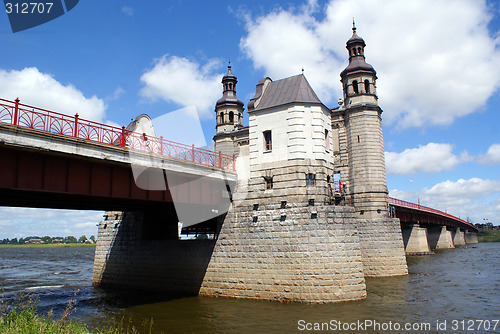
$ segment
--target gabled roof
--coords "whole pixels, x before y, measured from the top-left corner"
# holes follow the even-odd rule
[[[315,103],[322,104],[318,97],[311,87],[304,75],[298,75],[275,81],[269,83],[264,92],[262,97],[255,110],[268,108],[282,105],[290,103]]]

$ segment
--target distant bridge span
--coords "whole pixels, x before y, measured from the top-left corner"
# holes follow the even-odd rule
[[[464,220],[444,212],[418,204],[413,203],[393,198],[389,198],[389,205],[394,208],[393,215],[400,219],[401,223],[413,224],[418,223],[422,223],[452,227],[455,227],[474,232],[478,232],[478,229],[472,224]]]

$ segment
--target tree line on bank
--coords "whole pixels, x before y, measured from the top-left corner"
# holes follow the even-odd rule
[[[77,239],[75,236],[59,237],[54,237],[46,236],[42,237],[36,236],[29,236],[25,238],[18,238],[20,239],[15,238],[11,239],[7,238],[0,240],[0,244],[63,244],[86,243],[95,243],[96,239],[94,235],[91,235],[89,239],[84,235]]]

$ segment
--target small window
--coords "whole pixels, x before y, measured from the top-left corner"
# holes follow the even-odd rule
[[[265,177],[266,190],[270,190],[273,189],[273,178],[271,177]]]
[[[272,149],[272,138],[271,131],[265,131],[263,132],[264,142],[264,150],[267,151],[271,151]]]
[[[367,80],[364,80],[365,92],[369,94],[370,92],[370,85],[369,80],[365,79]]]
[[[357,94],[359,93],[358,85],[358,81],[356,80],[355,79],[352,83],[354,93]]]
[[[306,186],[314,186],[316,185],[315,180],[316,180],[315,178],[315,174],[311,173],[307,173],[306,176]]]
[[[329,137],[329,133],[327,129],[325,129],[325,148],[328,152],[330,148]]]
[[[281,201],[281,209],[286,209],[287,202],[285,201]]]
[[[310,206],[314,206],[315,204],[315,200],[313,199],[309,199],[308,204]]]
[[[224,116],[223,112],[220,112],[220,123],[224,123]]]
[[[259,209],[259,204],[253,204],[253,210],[256,211]]]
[[[229,123],[234,123],[234,114],[231,110],[231,112],[229,112]]]

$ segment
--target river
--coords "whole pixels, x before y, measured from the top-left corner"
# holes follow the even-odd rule
[[[346,326],[359,332],[372,333],[398,332],[408,333],[500,333],[500,269],[498,257],[500,253],[500,243],[481,243],[448,250],[437,251],[435,255],[408,258],[409,275],[402,277],[366,279],[368,296],[364,301],[332,304],[314,305],[199,297],[172,299],[151,295],[112,292],[92,287],[91,283],[94,248],[0,248],[0,289],[3,289],[4,300],[11,300],[20,292],[33,294],[39,298],[39,311],[46,314],[52,308],[57,317],[63,310],[70,299],[76,300],[75,308],[71,318],[86,323],[90,328],[112,326],[121,326],[130,330],[133,326],[141,333],[168,333],[265,333],[320,332],[313,329],[321,329],[325,332],[338,332]]]

